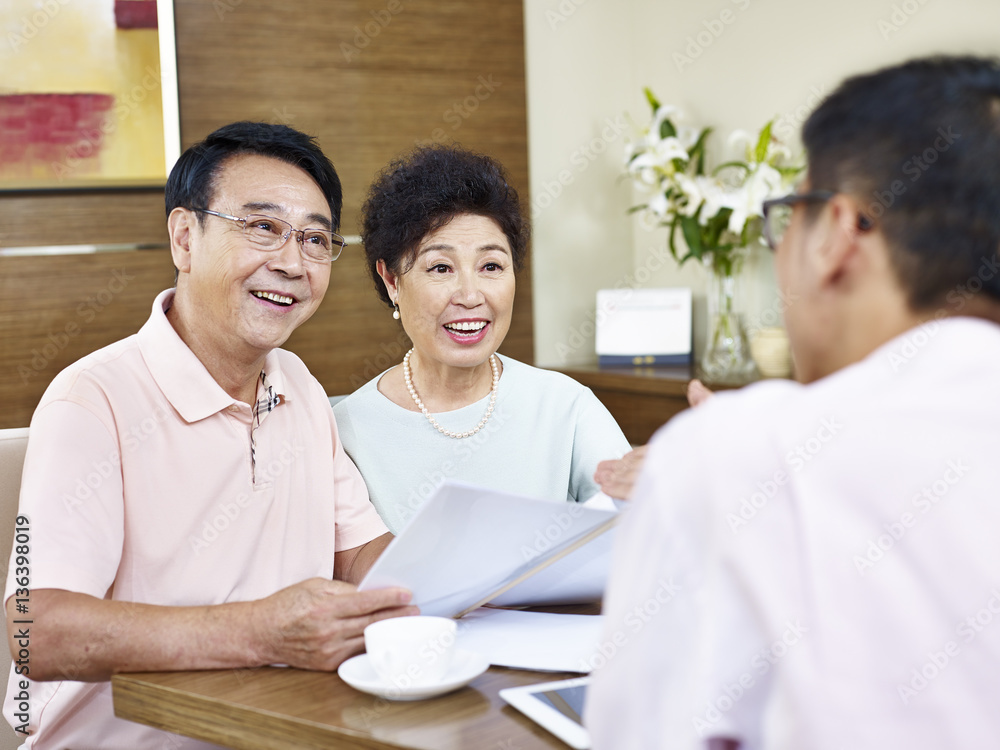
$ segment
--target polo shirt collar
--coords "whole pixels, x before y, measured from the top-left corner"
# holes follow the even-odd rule
[[[182,340],[167,319],[166,312],[171,306],[175,290],[171,288],[160,293],[154,300],[150,317],[138,333],[139,349],[154,380],[167,399],[187,423],[199,421],[239,403],[217,383],[199,359]],[[265,356],[264,369],[268,383],[280,397],[281,404],[286,400],[285,385],[276,350],[272,350]],[[258,377],[258,394],[261,381]]]

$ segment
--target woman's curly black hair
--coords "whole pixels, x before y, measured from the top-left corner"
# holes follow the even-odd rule
[[[529,225],[522,213],[517,193],[509,184],[504,168],[493,158],[455,146],[434,145],[418,148],[409,154],[390,163],[373,182],[362,210],[362,238],[369,272],[381,299],[391,306],[391,301],[377,270],[377,262],[382,259],[390,271],[397,275],[404,273],[412,266],[418,246],[426,236],[461,214],[480,215],[494,220],[505,234],[511,247],[515,270],[522,266],[530,233]]]

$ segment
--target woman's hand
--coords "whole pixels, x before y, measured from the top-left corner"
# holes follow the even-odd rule
[[[628,453],[620,459],[603,461],[599,463],[594,475],[594,479],[605,494],[618,499],[628,499],[639,472],[646,453],[646,446],[641,446]],[[688,383],[687,396],[690,406],[695,407],[704,402],[712,396],[713,392],[698,380],[693,380]]]
[[[646,446],[641,446],[632,450],[620,459],[602,461],[598,465],[594,478],[605,494],[618,499],[628,499],[642,464],[646,451]]]
[[[707,388],[701,381],[694,379],[689,382],[687,389],[687,396],[690,406],[695,407],[703,403],[715,393]]]

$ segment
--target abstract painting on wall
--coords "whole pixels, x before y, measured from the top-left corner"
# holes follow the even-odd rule
[[[3,0],[0,4],[0,190],[23,190],[162,185],[179,152],[180,141],[172,0]]]

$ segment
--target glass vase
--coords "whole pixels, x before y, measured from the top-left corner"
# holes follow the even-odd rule
[[[743,385],[760,378],[760,374],[751,354],[740,306],[740,291],[743,266],[747,253],[745,247],[726,253],[714,253],[705,258],[704,265],[709,275],[707,291],[708,313],[708,328],[706,346],[701,358],[699,377],[709,384],[733,386]]]

